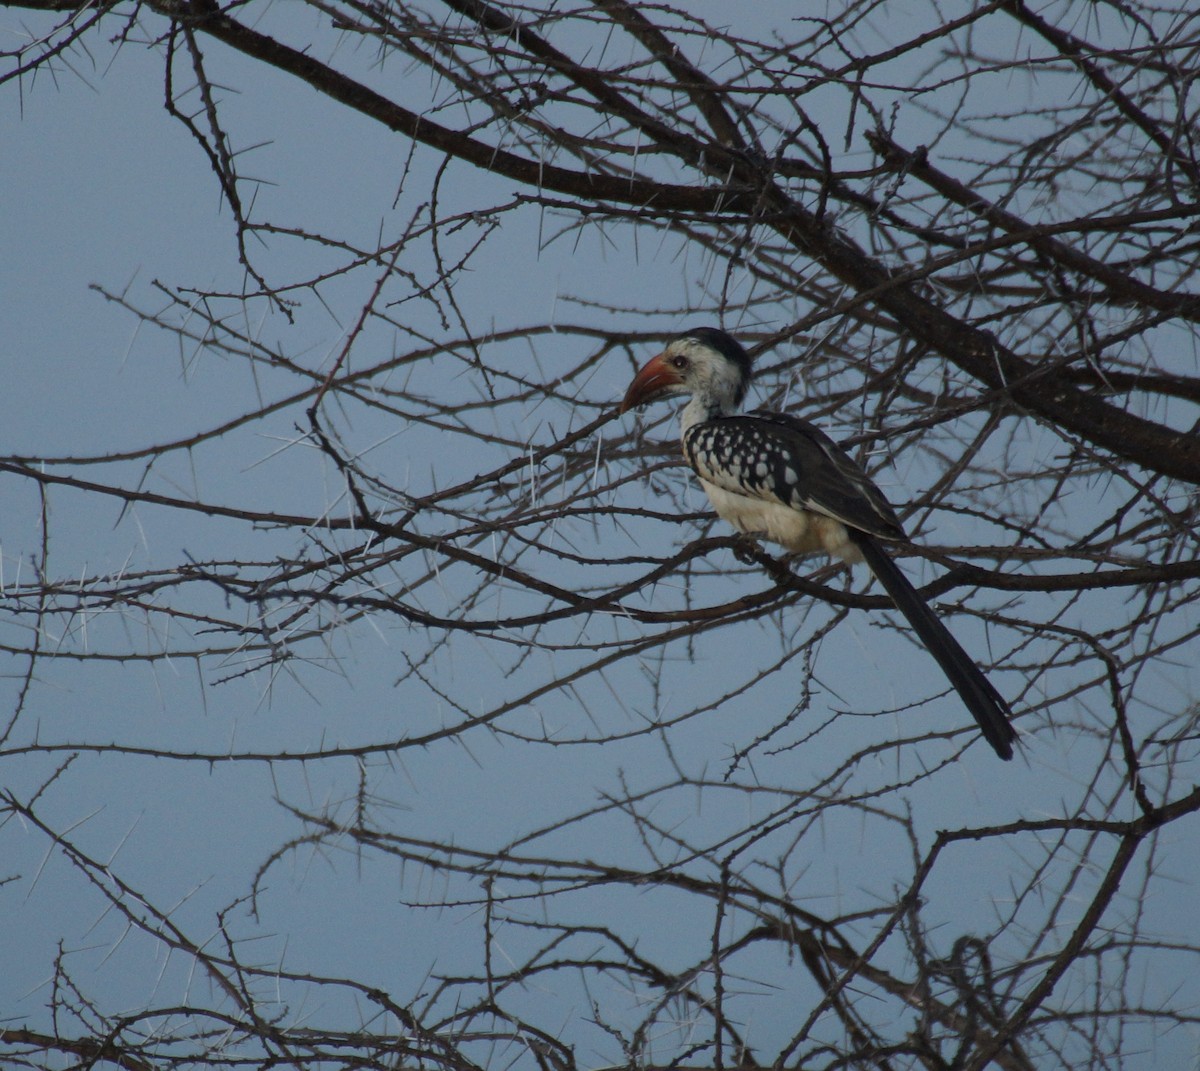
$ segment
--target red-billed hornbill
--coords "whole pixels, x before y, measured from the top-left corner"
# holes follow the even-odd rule
[[[750,355],[726,332],[706,326],[681,334],[637,373],[624,398],[620,412],[672,395],[691,395],[681,417],[682,450],[718,514],[740,532],[765,538],[801,555],[822,551],[850,563],[865,561],[941,667],[982,730],[984,737],[1002,759],[1012,759],[1015,736],[1007,704],[884,550],[880,542],[908,542],[905,532],[891,505],[852,458],[817,427],[795,416],[761,410],[738,413],[752,376]]]

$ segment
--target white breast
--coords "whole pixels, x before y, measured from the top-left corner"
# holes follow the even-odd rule
[[[761,537],[778,544],[797,555],[824,552],[850,563],[863,560],[857,547],[849,540],[845,526],[832,518],[807,510],[798,510],[778,503],[730,492],[701,479],[701,483],[716,513],[740,532]]]

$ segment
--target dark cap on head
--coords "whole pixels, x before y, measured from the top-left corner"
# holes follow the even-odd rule
[[[743,346],[730,334],[720,329],[711,327],[699,327],[681,333],[678,337],[694,339],[718,352],[738,367],[741,374],[742,385],[736,400],[739,405],[743,399],[752,376],[752,359]]]
[[[748,380],[751,374],[752,359],[742,345],[730,334],[720,329],[711,327],[700,327],[679,333],[681,338],[693,338],[713,348],[740,367]]]

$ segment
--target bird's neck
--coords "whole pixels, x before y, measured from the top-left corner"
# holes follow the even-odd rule
[[[718,417],[730,415],[736,411],[736,407],[728,402],[706,393],[695,393],[681,412],[680,421],[681,436],[686,436],[691,428]]]

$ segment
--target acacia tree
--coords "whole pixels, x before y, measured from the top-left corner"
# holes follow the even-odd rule
[[[26,2],[27,40],[5,52],[7,106],[88,63],[110,70],[149,48],[169,122],[186,130],[219,189],[231,249],[227,282],[96,283],[107,307],[138,322],[147,366],[182,355],[177,434],[139,438],[137,391],[103,451],[67,455],[49,435],[2,458],[7,510],[3,598],[10,704],[2,741],[8,901],[60,920],[36,1006],[0,1024],[5,1060],[27,1066],[528,1066],[1026,1067],[1123,1065],[1196,1023],[1195,936],[1187,899],[1196,743],[1196,366],[1199,16],[1190,4],[981,2],[951,10],[849,0],[814,11],[595,0],[584,4],[155,2]],[[867,576],[735,540],[710,515],[679,461],[670,412],[618,419],[614,404],[635,366],[681,328],[705,322],[736,331],[756,356],[762,403],[803,413],[851,444],[915,533],[904,562],[1015,708],[1019,760],[1001,768]],[[295,116],[271,115],[282,84],[316,162],[335,123],[358,123],[380,156],[341,165],[387,173],[380,203],[354,205],[377,239],[275,199],[297,175],[263,172],[251,130],[297,136]],[[82,800],[138,792],[162,765],[223,777],[172,838],[120,856],[118,832],[80,825]],[[195,912],[159,872],[206,837],[227,843],[234,896]],[[437,954],[355,963],[302,936],[342,922],[381,945],[419,931]],[[330,867],[319,920],[287,910],[312,890],[314,860]],[[158,973],[139,1001],[112,996],[113,974]],[[155,688],[171,717],[121,716]],[[374,883],[390,891],[371,914],[348,907]],[[246,836],[255,863],[238,870],[232,844]],[[553,301],[537,289],[551,273],[569,281]],[[55,721],[63,693],[92,698]],[[208,810],[226,792],[238,801],[234,816]],[[149,797],[169,809],[171,780]]]

